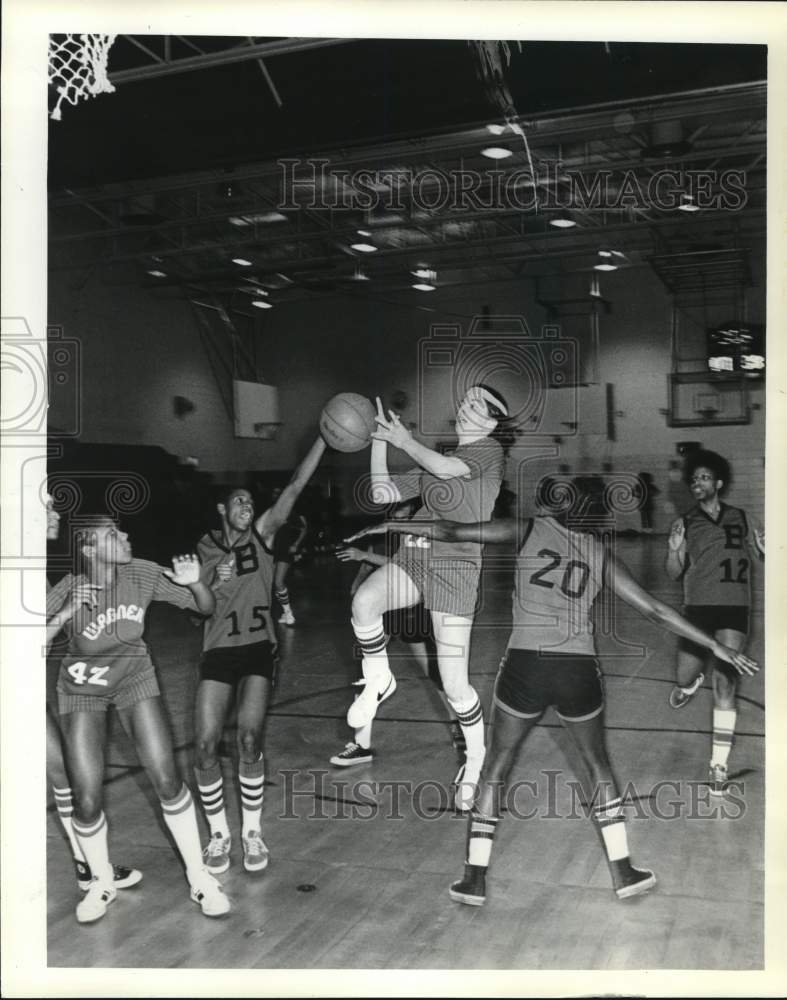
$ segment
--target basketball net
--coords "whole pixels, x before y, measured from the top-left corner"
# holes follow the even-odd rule
[[[116,37],[114,34],[68,34],[49,38],[48,82],[56,88],[59,97],[50,117],[55,120],[61,120],[61,105],[64,100],[75,106],[81,100],[103,93],[111,93],[116,90],[107,77],[107,62],[108,52]]]

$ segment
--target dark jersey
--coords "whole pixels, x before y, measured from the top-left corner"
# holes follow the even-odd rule
[[[756,551],[749,520],[743,510],[722,503],[718,519],[715,520],[697,505],[684,515],[686,555],[686,567],[683,577],[684,601],[687,606],[750,606],[750,587],[752,554]]]
[[[58,687],[72,694],[99,694],[103,697],[110,696],[131,674],[143,672],[152,666],[149,651],[143,639],[146,609],[152,601],[165,601],[183,609],[197,610],[191,589],[173,583],[163,572],[163,567],[145,560],[133,559],[129,564],[117,566],[115,586],[96,591],[96,608],[82,607],[67,628],[69,636],[67,651],[61,664]],[[86,581],[86,577],[69,574],[47,593],[47,618],[51,617],[60,609],[73,585]]]
[[[206,621],[204,628],[203,647],[205,651],[218,648],[237,647],[265,641],[276,642],[270,609],[274,559],[271,551],[253,526],[245,537],[229,548],[225,545],[219,532],[209,532],[200,539],[197,549],[202,565],[202,578],[212,589],[216,599],[215,613]],[[218,564],[227,562],[234,557],[234,564],[229,581],[222,582],[215,579],[215,571]]]
[[[604,548],[600,541],[591,535],[568,530],[551,517],[537,517],[530,521],[524,541],[517,556],[515,588],[513,596],[513,625],[508,647],[564,654],[580,654],[595,655],[594,630],[589,612],[604,582]]]
[[[391,476],[404,500],[421,495],[422,506],[412,520],[432,520],[443,519],[466,523],[482,522],[490,520],[503,478],[505,458],[501,445],[490,437],[459,446],[450,454],[466,463],[470,471],[468,476],[443,479],[421,469]],[[431,550],[431,554],[436,557],[467,560],[481,566],[482,545],[476,542],[448,542],[404,534],[402,538],[402,549]]]

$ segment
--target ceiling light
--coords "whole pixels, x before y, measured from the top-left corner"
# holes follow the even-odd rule
[[[372,236],[372,232],[368,230],[364,229],[358,229],[357,232],[359,235],[367,237],[371,237]]]
[[[411,271],[411,274],[416,277],[431,281],[436,277],[436,273],[434,270],[424,267],[419,267],[416,269]]]
[[[229,217],[228,222],[233,225],[238,226],[247,226],[259,223],[268,223],[286,221],[286,216],[280,212],[274,211],[255,213]]]
[[[505,130],[506,126],[498,124],[493,124],[489,123],[486,127],[489,132],[494,135],[501,135]]]
[[[577,223],[565,212],[560,212],[549,219],[549,224],[554,227],[559,228],[570,228],[576,226]]]
[[[238,286],[238,290],[247,294],[263,296],[268,296],[269,292],[264,289],[259,287],[255,284],[250,286]]]
[[[424,283],[414,283],[412,286],[414,289],[425,292],[435,290],[435,286],[430,284]]]
[[[603,249],[598,250],[598,255],[605,258],[608,258],[612,256],[612,251]]]
[[[599,263],[594,265],[595,270],[608,272],[618,270],[617,265],[609,263]]]
[[[351,249],[360,252],[365,253],[369,253],[376,252],[378,248],[376,246],[366,243],[355,243],[351,245]]]
[[[232,258],[232,262],[240,266],[253,266],[251,261],[240,257],[235,257],[237,258]]]
[[[690,194],[682,194],[678,208],[682,211],[691,213],[699,211],[701,209],[694,202],[694,197]]]
[[[161,278],[166,277],[166,273],[159,270],[148,270],[147,273],[154,277]]]
[[[263,309],[270,309],[274,306],[269,302],[263,299],[259,299],[252,302],[252,306]]]
[[[496,160],[507,158],[513,155],[512,150],[501,147],[486,147],[480,151],[482,156]]]
[[[369,275],[365,274],[360,266],[356,266],[355,271],[353,276],[353,280],[360,281],[366,281],[370,280]]]

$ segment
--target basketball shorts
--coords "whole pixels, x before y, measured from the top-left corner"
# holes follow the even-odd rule
[[[118,709],[129,708],[142,701],[159,696],[161,693],[154,667],[148,664],[144,669],[137,673],[133,672],[122,680],[111,692],[105,695],[90,693],[74,693],[65,689],[60,682],[57,689],[58,711],[62,715],[72,712],[106,712],[112,703]]]
[[[400,548],[392,562],[406,572],[421,593],[425,608],[431,611],[472,619],[476,609],[480,571],[480,566],[471,561],[440,556],[436,557],[428,550]]]
[[[534,650],[509,648],[504,656],[495,683],[493,700],[498,707],[509,714],[522,718],[539,718],[548,706],[553,706],[558,716],[569,723],[585,721],[600,714],[605,706],[602,674],[597,658],[589,655],[567,655],[539,653]]]
[[[433,636],[430,615],[423,603],[419,603],[410,607],[387,612],[384,616],[384,627],[387,634],[392,638],[398,638],[406,643],[423,643],[432,640]]]
[[[221,647],[203,652],[200,662],[200,679],[235,685],[244,676],[261,676],[274,682],[278,661],[273,645],[267,641],[234,647]]]
[[[695,605],[683,607],[683,615],[691,624],[712,636],[721,630],[732,630],[748,636],[750,610],[748,606],[699,606]],[[708,652],[705,647],[699,645],[681,636],[679,643],[679,649],[704,659]]]

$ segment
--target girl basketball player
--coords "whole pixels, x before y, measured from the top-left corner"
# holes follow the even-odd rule
[[[51,627],[68,627],[68,649],[60,667],[57,690],[68,770],[73,782],[74,802],[73,829],[92,873],[91,885],[76,909],[77,921],[85,923],[100,919],[116,896],[113,872],[108,856],[106,819],[101,805],[107,735],[106,712],[113,703],[161,802],[164,819],[185,864],[192,899],[206,916],[222,916],[231,906],[219,884],[204,867],[194,805],[188,788],[176,771],[170,734],[153,665],[143,637],[146,610],[152,601],[163,601],[207,615],[213,611],[215,601],[211,592],[199,579],[199,563],[194,555],[174,557],[170,571],[148,561],[133,559],[128,537],[108,516],[98,516],[83,520],[74,538],[74,551],[80,566],[48,592],[48,617],[66,603],[68,621],[56,618]]]
[[[621,800],[606,752],[603,720],[604,696],[589,610],[604,585],[649,619],[707,649],[741,673],[753,674],[756,663],[706,634],[644,590],[596,536],[565,526],[579,523],[585,500],[578,495],[566,511],[520,521],[510,519],[474,524],[437,520],[419,525],[385,522],[384,529],[453,542],[468,541],[516,544],[518,549],[513,607],[513,628],[494,688],[491,741],[471,818],[464,878],[450,886],[451,899],[472,905],[483,905],[486,897],[485,881],[495,832],[500,819],[505,784],[518,750],[547,707],[553,705],[591,779],[593,816],[600,832],[616,895],[622,899],[648,890],[657,881],[652,871],[636,869],[630,861]],[[373,533],[373,526],[360,534]]]
[[[456,778],[456,804],[461,810],[470,808],[485,752],[483,715],[478,696],[468,681],[469,648],[480,574],[482,546],[477,540],[448,542],[435,535],[433,540],[405,532],[404,542],[391,562],[372,573],[357,591],[352,604],[352,626],[363,654],[364,689],[349,708],[347,722],[356,731],[372,722],[379,705],[394,693],[397,683],[389,668],[382,614],[417,604],[421,599],[431,614],[441,680],[448,700],[462,728],[467,746],[467,757]],[[451,455],[443,455],[416,441],[394,412],[386,420],[378,397],[377,430],[373,435],[371,458],[372,499],[386,505],[420,495],[423,505],[417,516],[438,520],[445,515],[464,522],[489,520],[502,482],[505,458],[502,445],[491,436],[508,412],[501,395],[480,384],[470,389],[459,405],[456,418],[458,446]],[[404,451],[418,466],[404,475],[389,475],[386,448],[390,444]]]
[[[46,771],[47,781],[52,790],[58,815],[71,847],[79,890],[86,892],[90,889],[92,872],[84,856],[72,824],[74,807],[72,790],[66,771],[59,728],[47,702],[46,711]],[[62,628],[61,622],[70,621],[78,609],[84,604],[91,604],[96,590],[88,582],[74,587],[62,606],[47,622],[47,654],[53,640]],[[142,881],[142,872],[119,865],[113,865],[113,884],[116,889],[130,888]],[[46,496],[46,513],[47,517],[46,534],[47,541],[55,541],[59,537],[60,515],[54,508],[52,497]]]
[[[233,699],[237,706],[237,744],[242,813],[241,839],[245,869],[253,873],[267,868],[270,854],[260,831],[264,784],[263,729],[274,677],[276,638],[270,610],[275,537],[290,515],[296,501],[319,464],[327,446],[321,438],[315,442],[274,504],[256,518],[251,493],[243,488],[229,490],[216,507],[222,524],[219,531],[206,532],[197,546],[202,565],[202,579],[212,587],[216,600],[215,612],[206,623],[195,709],[195,774],[211,837],[205,850],[207,868],[216,875],[226,871],[230,864],[231,837],[224,805],[223,778],[217,749]]]

